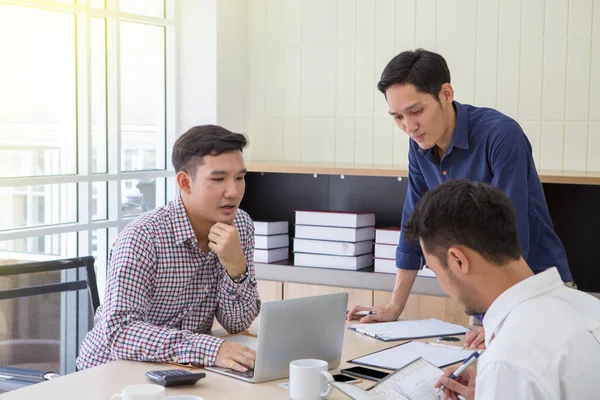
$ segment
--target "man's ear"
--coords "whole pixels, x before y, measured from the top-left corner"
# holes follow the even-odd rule
[[[454,99],[454,90],[451,84],[450,83],[446,83],[441,86],[439,95],[440,99],[443,103],[452,103]]]
[[[466,253],[464,248],[457,246],[453,246],[448,249],[447,256],[448,267],[450,268],[455,275],[468,275],[470,272],[470,261]]]
[[[189,194],[190,192],[191,181],[191,177],[184,171],[179,171],[176,175],[176,180],[179,187],[181,191],[186,193]]]

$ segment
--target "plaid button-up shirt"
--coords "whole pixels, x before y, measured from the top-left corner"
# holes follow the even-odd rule
[[[256,287],[253,262],[254,242],[254,225],[248,214],[242,210],[238,210],[234,220],[247,262],[248,278],[239,285],[233,282],[213,251],[207,254],[201,251],[180,196],[176,200],[143,215],[127,226],[120,234],[111,251],[108,264],[108,277],[104,303],[97,310],[94,327],[87,335],[81,346],[77,364],[78,369],[89,368],[111,360],[122,359],[142,361],[188,363],[204,366],[213,366],[223,340],[210,335],[215,317],[228,332],[233,333],[247,329],[259,313],[261,304]]]

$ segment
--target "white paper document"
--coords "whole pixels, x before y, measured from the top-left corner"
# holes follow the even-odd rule
[[[438,398],[437,389],[433,386],[442,375],[443,371],[430,363],[420,358],[409,364],[400,370],[402,378],[396,380],[394,388],[410,400],[430,400]]]
[[[370,388],[366,390],[351,384],[341,383],[332,383],[334,386],[354,400],[381,400],[388,399],[411,400],[437,400],[439,396],[433,386],[443,373],[443,371],[421,358],[419,358],[393,373]]]
[[[471,355],[472,351],[456,346],[442,345],[435,343],[409,342],[384,350],[351,360],[352,363],[393,370],[401,368],[418,358],[422,357],[427,361],[440,368],[463,361]]]
[[[360,324],[350,325],[349,329],[354,330],[359,333],[379,339],[383,341],[403,340],[407,340],[431,337],[464,334],[470,330],[462,326],[432,318],[424,320],[412,320],[365,324]]]

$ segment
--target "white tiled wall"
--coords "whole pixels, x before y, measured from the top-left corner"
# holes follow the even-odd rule
[[[537,166],[541,169],[552,169],[600,171],[600,0],[248,0],[248,132],[251,140],[250,159],[371,164],[406,164],[409,138],[394,125],[383,96],[375,89],[382,69],[393,56],[402,50],[422,47],[441,53],[449,64],[457,100],[466,103],[497,108],[520,122],[531,141]]]

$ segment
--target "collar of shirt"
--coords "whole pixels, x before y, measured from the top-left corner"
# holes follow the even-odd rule
[[[176,243],[181,244],[189,240],[196,241],[196,237],[192,227],[188,216],[182,201],[181,194],[173,201],[173,213],[174,215],[172,220]]]
[[[453,105],[456,111],[456,124],[452,134],[451,142],[446,154],[450,154],[454,147],[466,150],[469,150],[469,117],[465,107],[460,103],[456,101],[453,101]],[[428,155],[432,153],[434,147],[425,150],[419,149],[419,151],[425,155]]]
[[[545,271],[524,280],[511,287],[501,294],[492,304],[484,316],[483,323],[485,330],[485,343],[487,348],[490,345],[491,339],[497,332],[505,319],[512,310],[519,304],[528,300],[542,295],[563,285],[560,275],[555,267],[551,267]]]

